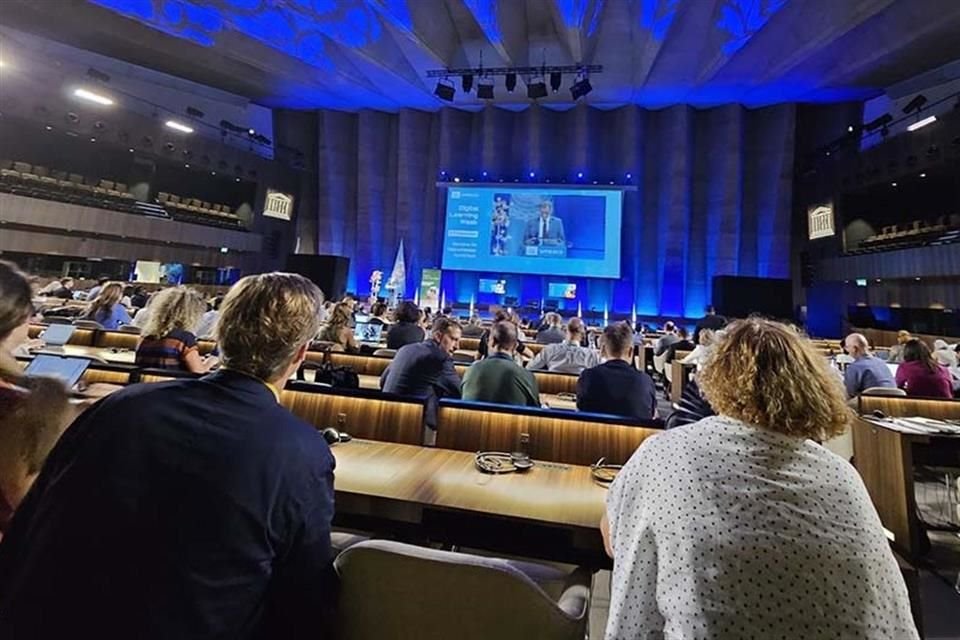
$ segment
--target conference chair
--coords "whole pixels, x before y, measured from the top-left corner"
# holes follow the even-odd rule
[[[393,358],[396,354],[397,350],[395,349],[382,348],[374,351],[372,355],[376,357],[384,357]]]
[[[903,389],[886,387],[872,387],[865,389],[862,393],[862,395],[899,396],[905,396],[908,394]]]
[[[133,325],[121,325],[118,330],[123,333],[134,334],[139,335],[141,332],[141,328],[137,326]]]
[[[657,374],[664,376],[665,374],[665,363],[666,353],[659,355],[654,355],[653,360],[654,369]]]
[[[379,640],[383,638],[415,637],[419,640],[486,640],[490,638],[501,640],[582,640],[586,634],[591,575],[582,568],[568,574],[546,566],[419,547],[392,541],[372,540],[354,544],[337,557],[335,566],[340,578],[338,637],[342,640]],[[561,584],[559,597],[553,599],[545,589],[551,584]]]

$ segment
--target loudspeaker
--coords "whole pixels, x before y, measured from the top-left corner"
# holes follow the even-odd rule
[[[730,276],[714,276],[712,286],[712,302],[718,313],[731,318],[743,318],[755,313],[776,319],[793,319],[792,282],[788,279],[782,279]]]
[[[305,276],[316,284],[323,292],[326,298],[332,300],[338,300],[343,297],[345,291],[350,259],[342,256],[301,254],[290,254],[287,258],[286,267],[287,271]]]

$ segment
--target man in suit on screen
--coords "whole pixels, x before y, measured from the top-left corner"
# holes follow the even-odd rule
[[[562,220],[553,216],[553,200],[543,199],[539,205],[539,215],[527,223],[524,235],[524,244],[529,246],[552,245],[566,248],[566,242],[563,224]]]

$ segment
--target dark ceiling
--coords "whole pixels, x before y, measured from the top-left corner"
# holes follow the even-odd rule
[[[600,64],[605,69],[591,78],[594,90],[586,99],[599,107],[632,103],[653,107],[682,103],[703,106],[737,102],[751,107],[782,102],[832,102],[873,97],[886,87],[960,57],[960,0],[2,0],[1,24],[234,93],[270,107],[360,109],[436,108],[444,104],[432,95],[436,80],[426,78],[427,69],[478,65],[505,66]],[[519,109],[529,104],[522,78],[516,92],[508,95],[500,78],[496,87],[496,104]],[[542,100],[557,109],[570,106],[569,76],[560,91]],[[464,95],[458,78],[455,106],[478,108],[484,103],[473,93]]]

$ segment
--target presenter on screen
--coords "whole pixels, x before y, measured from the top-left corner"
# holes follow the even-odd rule
[[[566,248],[566,242],[563,223],[560,219],[553,216],[553,201],[544,198],[539,205],[539,216],[529,221],[525,227],[524,244],[528,246],[536,246],[551,245]]]

